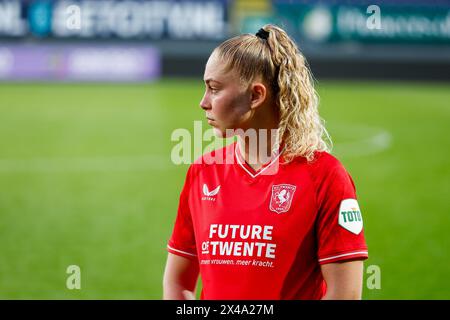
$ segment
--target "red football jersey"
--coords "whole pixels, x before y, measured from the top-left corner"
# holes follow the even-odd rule
[[[257,171],[253,170],[243,159],[236,142],[226,147],[215,151],[202,157],[189,167],[184,187],[181,193],[177,217],[167,250],[171,253],[198,260],[203,287],[201,299],[320,299],[325,294],[326,288],[319,265],[345,260],[368,259],[368,252],[364,237],[361,213],[357,203],[354,184],[350,176],[338,160],[327,152],[317,152],[314,161],[308,162],[301,156],[286,164],[277,157]],[[219,156],[228,161],[223,164],[207,164]]]

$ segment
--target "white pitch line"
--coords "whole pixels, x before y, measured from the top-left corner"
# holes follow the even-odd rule
[[[393,138],[389,131],[383,128],[357,124],[359,125],[351,124],[346,125],[342,124],[339,124],[337,132],[341,131],[356,137],[362,137],[347,142],[335,143],[333,150],[338,156],[347,158],[371,155],[374,154],[379,153],[391,147]]]
[[[391,146],[392,138],[391,134],[387,131],[383,131],[375,135],[359,140],[352,142],[348,142],[336,144],[335,146],[338,150],[339,154],[344,157],[354,157],[365,156],[374,154],[379,153],[387,149]]]

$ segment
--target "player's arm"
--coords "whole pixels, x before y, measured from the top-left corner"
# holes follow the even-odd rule
[[[170,253],[169,252],[168,256],[163,279],[163,299],[168,300],[194,300],[196,297],[196,288],[199,272],[198,260],[194,259],[189,259]]]
[[[357,260],[355,261],[332,263],[321,265],[321,270],[327,286],[327,290],[325,296],[321,299],[326,300],[361,300],[363,277],[363,261]]]

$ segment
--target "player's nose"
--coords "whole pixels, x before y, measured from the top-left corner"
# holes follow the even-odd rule
[[[200,102],[200,106],[203,110],[207,110],[210,109],[210,104],[207,97],[207,96],[206,92],[205,94],[201,100]]]

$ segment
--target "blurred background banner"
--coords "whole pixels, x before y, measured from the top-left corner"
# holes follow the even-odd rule
[[[177,58],[183,57],[186,47],[195,47],[195,41],[212,41],[224,39],[228,34],[228,2],[224,0],[181,1],[177,0],[158,1],[154,0],[147,1],[129,0],[125,1],[113,0],[60,1],[40,0],[21,1],[15,0],[0,0],[0,80],[48,80],[77,81],[146,81],[154,79],[161,74],[161,64],[160,51],[171,54]],[[187,41],[188,46],[179,44],[179,41]],[[187,73],[181,66],[177,72]]]
[[[275,11],[290,29],[291,33],[304,41],[319,42],[358,42],[369,43],[373,42],[382,43],[417,43],[450,44],[450,2],[433,3],[433,1],[418,1],[414,2],[398,1],[384,1],[379,2],[367,1],[324,1],[317,3],[310,1],[298,1],[274,0]]]
[[[209,128],[199,103],[204,93],[203,73],[205,64],[213,49],[225,39],[243,33],[255,34],[265,23],[279,24],[293,37],[310,65],[320,99],[320,111],[334,144],[332,153],[342,161],[354,180],[363,217],[370,258],[365,262],[363,298],[368,299],[450,299],[449,250],[450,133],[450,1],[446,0],[288,0],[90,0],[70,1],[48,0],[0,0],[0,299],[160,299],[162,294],[162,276],[167,254],[166,247],[177,211],[179,195],[186,175],[187,165],[176,165],[171,156],[175,146],[174,131],[179,130],[193,135],[192,148],[205,152],[211,141],[201,141],[202,133],[196,136],[196,128]],[[78,274],[79,286],[71,280]]]
[[[412,1],[392,0],[375,1],[365,0],[349,0],[345,1],[333,0],[316,1],[308,0],[274,0],[261,2],[251,1],[236,1],[233,21],[236,32],[253,32],[261,25],[271,22],[283,26],[295,39],[315,70],[315,74],[320,77],[344,78],[413,79],[450,79],[450,2],[442,0],[433,1],[419,0]]]
[[[4,37],[51,37],[59,39],[72,38],[93,39],[97,38],[108,39],[112,38],[125,39],[221,39],[226,36],[227,28],[227,0],[163,0],[150,0],[146,1],[136,0],[80,0],[76,1],[64,0],[30,0],[26,1],[10,0],[1,0],[0,5],[0,35]]]
[[[385,0],[374,3],[370,0],[326,1],[248,0],[147,0],[82,0],[78,1],[36,0],[0,0],[0,47],[3,51],[1,66],[8,69],[11,59],[15,61],[15,53],[5,54],[8,50],[4,46],[11,43],[26,43],[37,46],[36,52],[49,49],[37,50],[40,45],[59,43],[59,51],[70,44],[85,46],[93,43],[107,45],[109,49],[104,48],[105,66],[117,56],[117,52],[105,53],[115,46],[119,48],[136,45],[152,47],[160,56],[160,75],[165,76],[197,76],[201,74],[205,60],[213,49],[224,39],[240,33],[254,33],[265,23],[275,23],[286,29],[297,41],[302,51],[307,57],[317,76],[331,78],[423,79],[450,80],[450,2],[442,0],[389,1]],[[132,75],[134,71],[130,70],[130,75],[124,75],[123,81],[151,80],[159,73]],[[54,66],[57,54],[53,54],[47,64]],[[67,76],[67,80],[82,80],[86,78]],[[91,76],[89,81],[104,80],[100,77]],[[8,80],[4,73],[1,79]]]
[[[160,59],[158,51],[150,46],[141,46],[119,45],[110,46],[90,44],[79,45],[59,44],[11,44],[7,45],[0,45],[0,80],[15,80],[74,81],[147,81],[157,78],[160,73]]]

